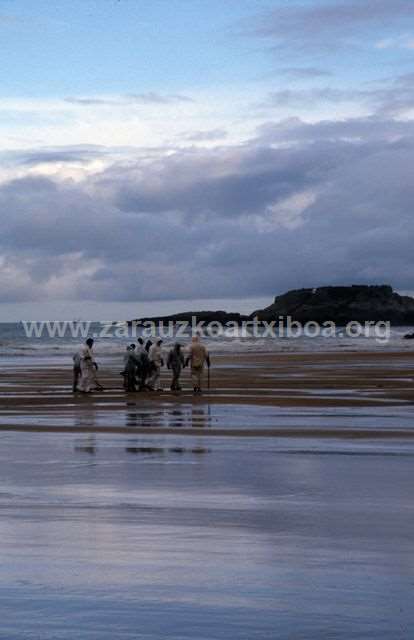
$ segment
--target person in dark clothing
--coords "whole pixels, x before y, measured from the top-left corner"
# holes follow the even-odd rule
[[[81,357],[79,351],[73,355],[73,385],[72,387],[74,393],[78,390],[78,384],[80,379],[81,373]]]
[[[181,391],[181,387],[179,381],[182,369],[185,365],[184,355],[183,355],[180,344],[176,343],[172,349],[169,352],[167,360],[167,367],[172,370],[172,378],[171,387],[170,387],[172,391]]]
[[[131,392],[136,391],[136,380],[137,368],[139,364],[139,360],[135,352],[135,344],[132,344],[127,347],[127,350],[124,359],[124,369],[122,373],[124,377],[124,387],[126,391]]]
[[[137,340],[136,352],[135,352],[138,360],[137,369],[136,376],[137,374],[138,390],[140,391],[144,389],[147,375],[148,367],[148,355],[144,345],[144,341],[140,336]]]
[[[144,348],[138,356],[137,374],[139,387],[138,390],[143,391],[150,390],[147,380],[152,373],[152,366],[147,352]]]

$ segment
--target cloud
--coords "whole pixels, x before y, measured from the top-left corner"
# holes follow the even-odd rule
[[[95,188],[105,194],[105,198],[121,210],[127,212],[146,213],[179,212],[188,224],[201,224],[206,220],[217,223],[217,218],[230,218],[260,213],[269,205],[295,194],[299,181],[302,189],[317,182],[318,170],[314,157],[306,152],[297,159],[297,151],[288,149],[279,150],[253,145],[242,147],[207,150],[187,150],[159,159],[148,171],[137,170],[136,166],[123,167],[119,173],[112,167],[95,178]]]
[[[164,104],[191,103],[195,101],[192,98],[188,96],[180,94],[162,94],[155,92],[148,92],[144,93],[140,93],[136,94],[132,93],[126,95],[125,99],[134,102],[145,104]]]
[[[170,105],[182,103],[193,103],[193,99],[187,96],[179,94],[162,94],[155,92],[148,92],[144,93],[132,93],[113,98],[109,97],[67,97],[63,100],[71,104],[88,107],[92,106],[113,106],[124,107],[128,105],[138,104],[147,105],[155,104],[160,105]]]
[[[368,101],[371,97],[371,92],[351,89],[347,90],[340,89],[336,89],[329,87],[317,87],[310,89],[287,89],[277,90],[269,93],[262,106],[269,107],[296,107],[303,108],[304,104],[312,106],[321,103],[329,103],[336,104],[344,102],[359,102],[362,100]]]
[[[180,137],[189,142],[203,142],[214,141],[226,138],[228,136],[228,132],[224,129],[216,128],[218,129],[213,129],[201,131],[195,131],[187,133]]]
[[[269,295],[294,287],[353,282],[390,282],[398,288],[410,289],[414,260],[411,243],[414,230],[412,211],[414,192],[411,169],[414,158],[414,122],[399,122],[383,116],[308,124],[298,119],[263,124],[255,138],[238,146],[180,149],[172,153],[112,162],[103,172],[87,175],[80,181],[30,175],[0,184],[0,208],[2,212],[2,233],[0,239],[0,300],[11,301],[57,299],[123,301],[231,296]],[[68,148],[69,155],[77,150]]]
[[[411,0],[341,0],[337,2],[322,0],[306,4],[295,2],[289,3],[289,7],[281,6],[271,10],[258,19],[254,33],[259,36],[273,40],[277,46],[287,47],[291,49],[300,48],[315,48],[319,49],[329,47],[337,48],[346,45],[352,40],[385,25],[387,30],[393,26],[401,26],[407,27],[407,21],[414,18],[414,7]]]
[[[378,116],[354,118],[343,120],[328,120],[311,123],[304,122],[299,118],[291,118],[275,123],[271,122],[261,125],[258,129],[257,141],[261,144],[282,143],[309,144],[325,142],[335,143],[342,142],[354,143],[346,146],[348,150],[357,149],[356,143],[363,144],[367,149],[369,144],[373,144],[383,146],[392,142],[411,140],[414,135],[414,121],[400,121]]]
[[[383,79],[374,85],[368,83],[358,88],[351,88],[341,89],[325,86],[307,88],[281,89],[269,92],[267,96],[260,104],[260,108],[294,108],[302,110],[304,105],[310,108],[326,104],[337,105],[345,103],[352,103],[359,107],[369,111],[375,116],[379,115],[389,117],[402,116],[414,109],[414,74],[410,73],[391,78]]]
[[[408,73],[389,80],[388,86],[371,91],[371,99],[377,103],[377,112],[387,116],[401,116],[414,109],[414,73]]]
[[[53,165],[61,163],[87,163],[105,155],[110,152],[104,147],[97,145],[75,145],[70,147],[64,147],[40,148],[36,150],[18,150],[1,153],[1,157],[10,164],[26,166],[36,166],[40,164],[49,164]]]
[[[97,106],[118,105],[123,104],[119,100],[98,98],[88,97],[66,97],[63,101],[73,104],[83,106]]]
[[[278,72],[295,79],[301,79],[305,80],[323,77],[328,77],[334,75],[330,71],[315,67],[288,67],[280,70]]]

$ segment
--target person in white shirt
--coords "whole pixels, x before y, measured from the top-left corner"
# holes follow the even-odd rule
[[[79,390],[84,393],[89,393],[93,390],[103,390],[97,379],[96,373],[98,366],[94,359],[94,355],[92,349],[94,342],[92,338],[86,339],[85,345],[81,348],[79,353],[80,359],[80,366],[81,374],[79,386]]]

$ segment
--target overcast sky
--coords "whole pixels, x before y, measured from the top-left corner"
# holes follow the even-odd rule
[[[0,2],[0,47],[2,62],[0,89],[0,206],[2,227],[0,237],[0,308],[3,320],[54,317],[120,318],[204,306],[248,311],[270,302],[274,295],[292,288],[350,283],[389,283],[399,290],[413,290],[414,184],[414,2],[410,0],[158,0],[16,0]]]

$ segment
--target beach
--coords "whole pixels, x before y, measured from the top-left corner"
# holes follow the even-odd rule
[[[214,356],[209,390],[194,398],[185,371],[183,393],[124,393],[116,360],[103,360],[98,376],[106,391],[85,397],[71,393],[71,367],[67,364],[19,359],[0,370],[1,482],[1,639],[112,638],[231,639],[408,638],[412,624],[414,525],[412,494],[414,364],[410,352],[365,352],[225,354]],[[167,387],[170,374],[163,373],[163,386]]]
[[[6,69],[1,82],[0,269],[0,640],[412,640],[414,624],[414,293],[413,281],[414,35],[414,0],[193,0],[18,0],[0,6],[1,49]]]
[[[125,393],[122,387],[120,358],[105,358],[99,369],[99,380],[106,390],[87,396],[71,393],[72,373],[69,359],[55,362],[36,360],[32,365],[29,358],[22,358],[4,365],[0,372],[0,390],[1,394],[0,427],[16,430],[91,432],[138,433],[170,433],[188,435],[265,436],[316,436],[320,433],[326,437],[393,437],[400,435],[409,439],[413,433],[411,422],[414,396],[414,360],[412,352],[356,351],[318,353],[254,353],[214,354],[209,389],[206,372],[204,378],[204,393],[199,397],[192,394],[189,369],[184,369],[182,375],[183,391],[177,395],[168,390],[171,374],[165,367],[162,374],[163,393]]]

